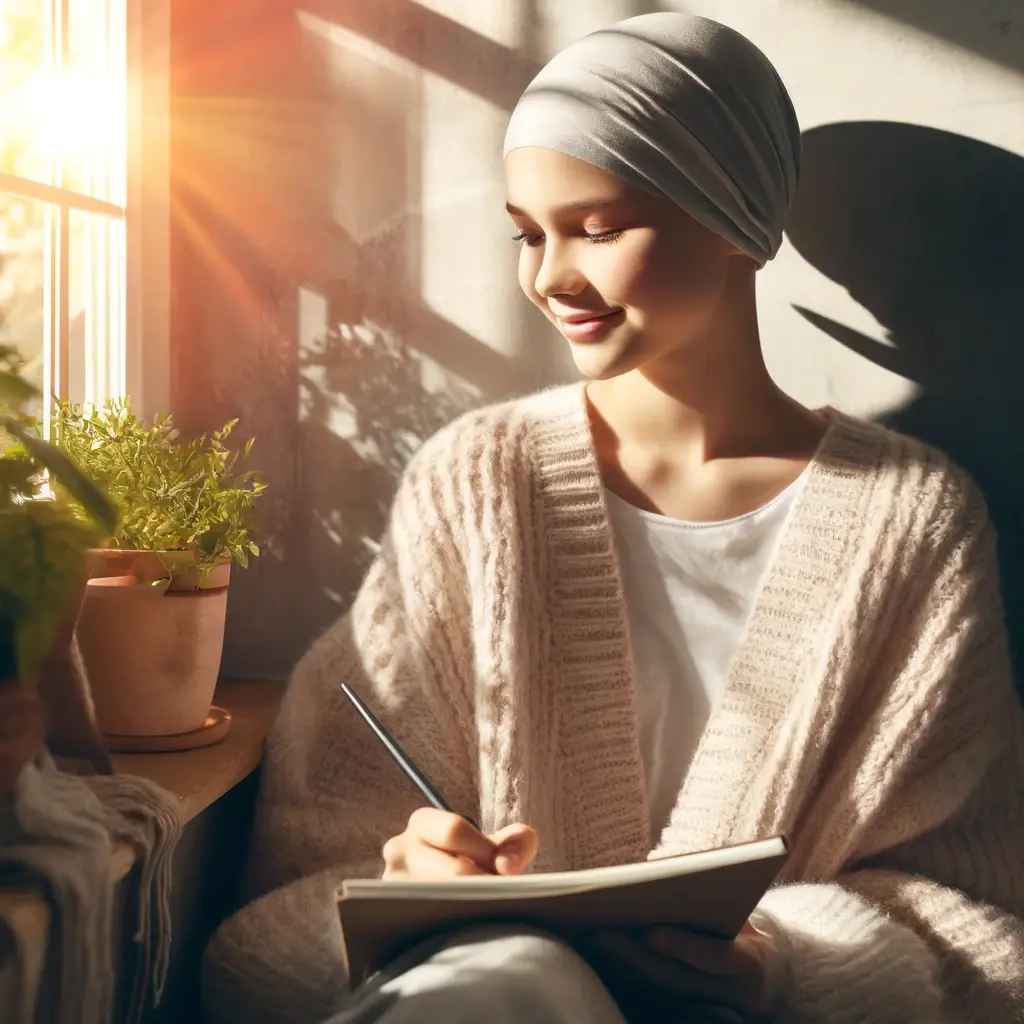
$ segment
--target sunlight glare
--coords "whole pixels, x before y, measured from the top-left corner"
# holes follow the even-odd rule
[[[7,97],[9,114],[16,125],[15,136],[25,141],[32,149],[73,164],[88,161],[109,151],[116,143],[122,130],[125,117],[123,89],[115,76],[94,72],[40,72],[15,90]]]

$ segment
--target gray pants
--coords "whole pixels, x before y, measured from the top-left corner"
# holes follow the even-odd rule
[[[518,927],[488,926],[463,932],[452,938],[431,941],[403,956],[356,991],[346,1007],[322,1024],[558,1024],[628,1024],[613,998],[586,961],[569,946],[548,935]],[[729,1011],[676,1005],[666,1015],[664,1002],[659,1011],[642,999],[629,1015],[631,1024],[647,1023],[697,1024],[738,1021]]]
[[[349,1007],[330,1017],[326,1024],[528,1024],[626,1024],[614,1001],[585,961],[571,948],[549,936],[517,928],[486,927],[467,931],[445,941],[428,942],[402,957],[357,990]]]

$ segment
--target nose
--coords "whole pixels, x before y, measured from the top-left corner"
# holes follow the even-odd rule
[[[586,279],[575,262],[571,246],[554,242],[549,240],[545,246],[543,256],[534,281],[535,290],[541,297],[548,298],[558,295],[578,295],[586,286]]]

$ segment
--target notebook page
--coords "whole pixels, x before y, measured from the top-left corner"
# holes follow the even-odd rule
[[[375,899],[472,900],[486,899],[491,900],[552,896],[627,885],[699,873],[742,863],[777,857],[786,854],[786,841],[782,836],[767,840],[714,850],[629,864],[576,871],[540,873],[517,876],[465,876],[442,881],[422,882],[376,879],[353,879],[342,882],[343,898]]]

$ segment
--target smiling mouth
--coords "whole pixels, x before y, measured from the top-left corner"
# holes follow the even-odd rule
[[[571,319],[561,317],[557,318],[562,333],[567,337],[573,340],[593,337],[618,324],[624,315],[622,310],[613,310],[606,313],[588,317],[575,316]]]

